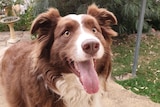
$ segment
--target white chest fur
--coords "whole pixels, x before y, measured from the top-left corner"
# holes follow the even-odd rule
[[[62,98],[66,106],[67,107],[107,107],[103,105],[104,97],[103,99],[105,93],[102,87],[100,85],[100,87],[99,91],[95,94],[90,94],[86,93],[86,92],[81,85],[81,84],[78,79],[74,74],[64,74],[62,78],[61,79],[57,81],[56,86],[58,90],[58,94],[61,96],[61,100]]]

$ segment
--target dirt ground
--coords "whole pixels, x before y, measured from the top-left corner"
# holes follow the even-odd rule
[[[107,100],[105,102],[107,103],[108,107],[160,107],[160,104],[155,103],[153,102],[148,98],[143,96],[137,95],[130,91],[125,89],[121,86],[113,81],[114,80],[109,79],[108,82],[108,91],[106,95]],[[6,100],[5,101],[4,91],[0,80],[0,107],[9,107]],[[0,48],[0,55],[2,52],[2,46]],[[22,35],[26,35],[26,33],[22,33]],[[2,43],[0,44],[1,46],[1,44],[4,45],[4,43]],[[2,35],[4,36],[5,34],[3,33]],[[20,33],[21,35],[21,32],[17,32]],[[21,36],[24,37],[26,36]],[[0,79],[1,81],[1,77]]]

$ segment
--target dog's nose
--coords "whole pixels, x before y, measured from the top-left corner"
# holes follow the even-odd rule
[[[87,39],[89,40],[86,40],[83,42],[81,46],[84,52],[88,54],[93,55],[99,50],[99,45],[100,45],[98,41],[91,39]]]

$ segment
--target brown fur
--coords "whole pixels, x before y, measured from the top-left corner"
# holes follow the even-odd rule
[[[63,31],[63,27],[65,24],[65,21],[67,20],[60,16],[58,10],[52,8],[45,13],[40,14],[34,21],[32,25],[31,32],[33,34],[38,34],[38,39],[32,42],[28,42],[18,43],[9,48],[4,55],[2,62],[2,81],[5,88],[6,92],[7,99],[11,107],[66,107],[59,95],[52,90],[57,90],[55,85],[56,83],[62,75],[62,73],[71,73],[66,63],[65,58],[73,54],[71,46],[73,41],[75,41],[76,37],[62,38],[60,36]],[[100,9],[95,5],[91,5],[88,10],[87,14],[95,20],[88,23],[88,27],[92,26],[93,22],[101,34],[98,34],[97,38],[101,41],[105,49],[105,53],[103,57],[96,62],[96,70],[100,78],[104,78],[104,82],[103,87],[105,92],[105,82],[109,75],[111,70],[111,51],[110,47],[111,43],[111,35],[116,35],[116,32],[111,29],[110,25],[118,23],[115,16],[110,12],[105,9]],[[75,30],[74,29],[78,28],[78,24],[71,21],[66,23],[69,24],[66,26],[70,26],[74,27],[69,29]],[[47,84],[48,88],[44,85]],[[59,28],[57,27],[61,27],[61,31]],[[100,36],[102,34],[104,37]],[[76,35],[76,33],[73,34]]]

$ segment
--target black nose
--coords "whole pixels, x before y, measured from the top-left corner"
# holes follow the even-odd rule
[[[91,55],[97,54],[96,53],[99,49],[99,42],[96,42],[98,41],[91,39],[87,39],[89,40],[85,40],[82,44],[81,46],[84,52]]]

